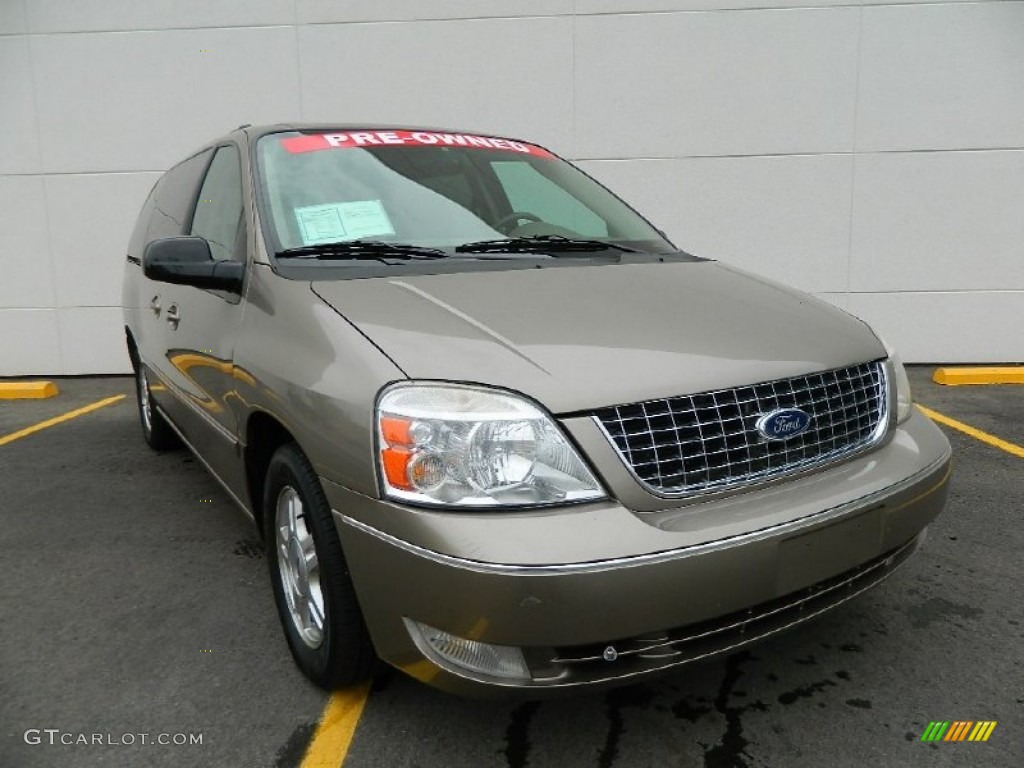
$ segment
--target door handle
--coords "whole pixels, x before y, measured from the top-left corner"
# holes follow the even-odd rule
[[[150,301],[149,306],[156,316],[159,316],[161,309],[161,303],[159,295],[155,295]]]
[[[172,330],[176,330],[181,319],[178,306],[179,305],[173,304],[168,307],[166,314],[166,320],[171,326]]]

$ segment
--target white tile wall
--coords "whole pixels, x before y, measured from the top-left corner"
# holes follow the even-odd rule
[[[385,2],[338,2],[334,0],[296,0],[297,19],[299,23],[390,21],[437,19],[466,19],[496,17],[514,17],[564,15],[572,12],[573,0],[456,0],[389,0]]]
[[[577,15],[613,13],[657,13],[685,11],[763,9],[782,9],[798,7],[824,7],[870,5],[884,5],[947,2],[974,2],[978,0],[575,0],[575,11]]]
[[[23,0],[0,0],[0,34],[17,34],[27,32],[27,26],[26,13]]]
[[[1024,150],[1003,151],[867,154],[856,159],[856,197],[854,202],[850,289],[854,291],[887,291],[963,289],[991,290],[1009,286],[1024,287]],[[1020,335],[1024,336],[1024,306],[1021,307]]]
[[[56,266],[55,278],[57,307],[119,306],[121,299],[121,283],[128,240],[138,213],[160,173],[110,173],[104,174],[50,175],[45,182],[50,220],[50,244]]]
[[[1024,2],[982,2],[864,8],[857,129],[858,150],[991,148],[1024,146]]]
[[[71,307],[57,310],[60,336],[60,344],[63,373],[68,375],[116,373],[129,372],[131,368],[126,349],[122,311],[120,307]]]
[[[897,348],[906,362],[1024,362],[1024,333],[1020,332],[1024,315],[1024,289],[1003,291],[855,293],[849,296],[849,310],[870,323]]]
[[[294,19],[293,0],[156,0],[51,0],[26,0],[29,31],[37,33],[123,30],[128,31],[151,29],[273,25],[290,24]]]
[[[29,40],[24,36],[10,37],[0,36],[0,138],[0,174],[25,173],[35,173],[41,170],[41,164]]]
[[[811,155],[778,157],[696,158],[667,160],[585,161],[583,167],[633,204],[678,245],[695,254],[718,259],[811,291],[844,292],[847,288],[847,260],[849,237],[852,156],[848,155]]]
[[[720,12],[578,17],[576,24],[575,125],[578,157],[596,158],[832,152],[852,150],[853,137],[859,9],[853,8],[776,11]]]
[[[64,372],[57,321],[57,310],[49,308],[28,309],[0,307],[0,375],[9,376],[47,374],[58,374]]]
[[[741,9],[771,9],[797,7],[823,7],[841,5],[852,5],[851,0],[576,0],[576,14],[640,13],[657,13],[684,11],[726,10]]]
[[[139,207],[156,174],[202,142],[239,124],[301,119],[435,124],[526,136],[575,158],[631,201],[684,247],[804,288],[875,323],[913,361],[1024,361],[1024,257],[1024,3],[861,0],[392,0],[382,4],[310,0],[0,0],[0,375],[126,372],[118,294],[124,246]]]
[[[572,20],[567,18],[533,18],[419,22],[415,24],[317,25],[299,28],[303,114],[307,119],[415,124],[495,132],[524,137],[572,153]]]
[[[0,231],[0,308],[14,308],[53,307],[55,298],[53,268],[48,239],[48,223],[43,178],[39,176],[0,176],[0,212],[17,212],[17,215],[4,215]]]
[[[137,171],[164,169],[202,143],[243,123],[274,122],[299,115],[299,94],[294,32],[290,27],[200,30],[34,36],[32,42],[44,167],[47,172]]]

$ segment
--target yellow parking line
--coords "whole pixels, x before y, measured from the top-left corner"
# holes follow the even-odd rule
[[[330,697],[322,715],[316,731],[301,764],[301,768],[340,768],[346,756],[360,718],[370,690],[370,683],[367,682],[357,687],[335,692]]]
[[[44,421],[4,436],[0,437],[0,446],[2,446],[45,429],[70,420],[123,400],[127,396],[123,394],[103,399],[83,407]]]
[[[918,404],[918,408],[933,420],[962,432],[980,441],[1000,449],[1020,458],[1024,458],[1024,448],[977,429],[969,425],[951,418]]]
[[[949,367],[936,369],[933,375],[933,382],[948,386],[1002,384],[1024,384],[1024,366],[1004,366],[1000,367]]]

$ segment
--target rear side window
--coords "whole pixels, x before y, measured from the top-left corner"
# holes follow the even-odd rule
[[[244,236],[241,174],[239,152],[233,144],[218,148],[208,170],[197,200],[190,233],[205,238],[209,243],[214,260],[242,259],[244,255]]]
[[[169,170],[158,182],[151,195],[151,208],[146,234],[146,242],[161,238],[179,236],[185,233],[186,227],[202,174],[209,160],[211,152],[207,150],[180,163]]]

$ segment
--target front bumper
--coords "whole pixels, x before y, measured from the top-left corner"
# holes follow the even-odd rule
[[[380,658],[432,685],[462,693],[487,695],[517,689],[533,696],[574,687],[619,684],[664,672],[688,661],[727,651],[812,617],[882,580],[916,550],[926,526],[944,506],[950,469],[949,443],[924,416],[916,412],[883,448],[833,469],[748,493],[644,516],[613,503],[542,512],[440,513],[406,509],[324,482],[366,622]],[[521,649],[531,670],[531,679],[491,678],[447,663],[411,638],[405,618],[466,638]],[[717,524],[727,526],[728,535],[716,536]]]

